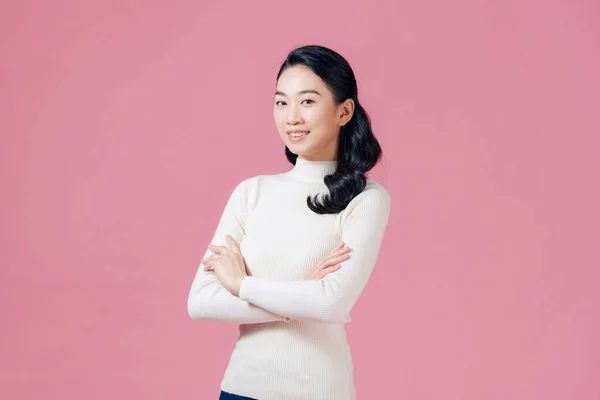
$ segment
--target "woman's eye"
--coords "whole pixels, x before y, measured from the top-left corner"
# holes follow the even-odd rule
[[[308,102],[305,104],[309,104],[314,103],[314,101],[310,99],[306,99],[301,102],[303,103]],[[283,101],[276,101],[276,103],[275,104],[279,106],[279,105],[283,105],[287,104]]]

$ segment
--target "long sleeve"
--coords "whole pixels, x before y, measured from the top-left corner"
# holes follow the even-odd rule
[[[237,297],[224,288],[213,271],[204,271],[204,265],[200,264],[198,268],[190,290],[187,302],[188,314],[193,320],[209,320],[245,324],[279,321],[286,321],[285,317],[270,312]],[[227,246],[226,234],[230,235],[239,243],[244,236],[244,221],[246,216],[248,192],[252,184],[252,179],[246,179],[234,189],[224,209],[211,243],[218,246]],[[213,254],[208,248],[203,259]]]
[[[389,218],[391,202],[388,192],[382,186],[378,185],[368,190],[364,191],[353,199],[341,215],[341,238],[350,248],[350,258],[342,263],[340,269],[319,280],[308,280],[281,282],[250,276],[243,279],[239,298],[271,312],[295,319],[305,319],[331,322],[350,321],[349,313],[363,290],[371,274],[377,259],[380,247]]]

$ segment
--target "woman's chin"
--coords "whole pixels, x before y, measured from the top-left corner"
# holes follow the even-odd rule
[[[304,142],[293,142],[287,141],[286,144],[287,146],[292,152],[297,154],[299,152],[304,152],[309,149],[308,148],[307,144]]]

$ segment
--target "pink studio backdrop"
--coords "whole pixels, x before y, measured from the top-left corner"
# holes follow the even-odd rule
[[[1,300],[0,399],[217,399],[220,381],[237,333],[237,326],[190,321],[185,308],[189,286],[233,186],[246,177],[290,169],[271,116],[276,72],[288,51],[299,45],[319,43],[341,52],[356,70],[360,94],[385,153],[384,162],[370,175],[387,187],[393,198],[392,216],[373,277],[354,310],[348,330],[356,368],[358,398],[495,400],[520,399],[600,399],[600,249],[600,122],[600,7],[594,1],[438,1],[305,2],[91,1],[8,1],[0,5],[0,154],[1,178],[0,294]]]

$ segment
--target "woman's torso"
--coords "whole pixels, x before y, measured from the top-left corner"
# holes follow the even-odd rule
[[[293,320],[289,322],[280,322],[240,325],[240,333],[220,388],[233,393],[262,399],[294,399],[329,400],[354,398],[353,368],[344,325],[304,320]],[[258,187],[250,204],[245,221],[245,235],[240,245],[250,275],[281,281],[291,281],[303,279],[304,273],[322,260],[324,256],[341,242],[339,214],[316,214],[306,206],[306,196],[325,190],[323,183],[302,183],[294,182],[288,186],[284,180],[262,176],[256,178]],[[272,211],[282,209],[281,201],[295,212],[281,212],[276,214]],[[286,253],[294,253],[295,257],[286,257]]]

